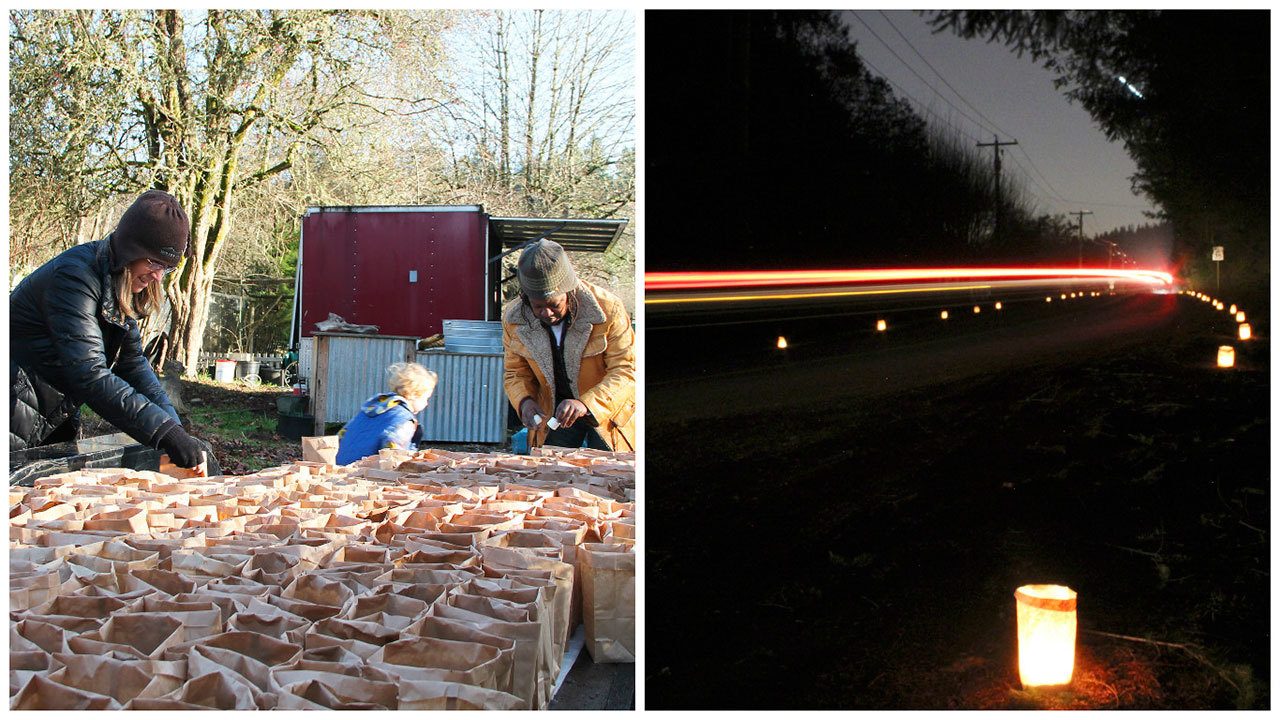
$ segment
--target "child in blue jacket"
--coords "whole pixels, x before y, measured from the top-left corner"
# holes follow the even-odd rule
[[[438,381],[437,374],[416,363],[396,363],[387,368],[392,392],[379,394],[369,398],[339,434],[339,447],[335,462],[341,466],[378,453],[381,448],[414,449],[421,436],[421,429],[416,417],[427,405]]]

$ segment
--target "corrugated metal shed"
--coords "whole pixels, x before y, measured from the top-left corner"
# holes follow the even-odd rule
[[[386,368],[394,362],[415,362],[417,338],[401,336],[363,335],[333,333],[315,333],[314,338],[314,384],[310,389],[313,411],[317,425],[317,435],[323,434],[323,422],[344,423],[351,419],[364,401],[373,395],[388,390]]]
[[[503,354],[425,351],[417,353],[417,362],[439,374],[439,382],[428,406],[418,418],[423,424],[423,440],[445,442],[466,442],[499,443],[506,441],[507,400],[503,386]]]
[[[588,252],[605,252],[620,236],[627,223],[628,219],[509,218],[490,218],[489,222],[491,233],[505,249],[516,248],[542,237],[556,242],[569,251]]]
[[[423,440],[448,442],[503,443],[506,438],[507,402],[503,385],[503,353],[457,353],[437,350],[417,352],[417,338],[400,336],[359,335],[335,333],[318,333],[314,336],[312,406],[316,420],[315,435],[324,434],[324,423],[344,423],[350,420],[369,397],[388,390],[386,368],[394,362],[417,362],[438,374],[439,382],[428,406],[419,416],[424,432]]]
[[[498,321],[456,320],[443,320],[443,330],[446,352],[499,354],[503,353],[502,340],[502,323]]]

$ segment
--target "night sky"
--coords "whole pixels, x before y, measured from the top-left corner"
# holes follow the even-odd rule
[[[1054,74],[1034,62],[1028,54],[1020,58],[1003,44],[961,39],[949,30],[935,34],[924,17],[913,11],[856,10],[843,13],[845,21],[861,55],[875,73],[890,80],[898,97],[912,96],[914,108],[932,124],[940,123],[938,115],[965,134],[989,143],[996,125],[1002,142],[1012,136],[1020,146],[1005,149],[1003,170],[1019,178],[1044,213],[1092,211],[1092,216],[1085,215],[1085,235],[1092,235],[1121,226],[1155,222],[1143,216],[1143,210],[1154,210],[1147,199],[1131,194],[1129,178],[1137,169],[1121,144],[1109,142],[1083,108],[1069,102],[1053,84]],[[936,95],[903,61],[938,91]],[[949,83],[969,104],[959,99],[945,83]],[[943,83],[929,66],[935,68],[947,82]],[[933,115],[919,108],[921,102]]]

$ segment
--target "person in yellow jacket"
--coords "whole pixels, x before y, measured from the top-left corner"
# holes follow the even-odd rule
[[[611,292],[578,278],[563,248],[555,242],[540,239],[523,250],[516,271],[522,294],[505,305],[502,314],[505,363],[504,386],[509,399],[530,434],[530,446],[541,444],[634,452],[635,374],[634,335],[624,304]]]

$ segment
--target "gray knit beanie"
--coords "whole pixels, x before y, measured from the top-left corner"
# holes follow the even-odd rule
[[[517,274],[522,292],[531,299],[544,300],[556,294],[572,292],[577,286],[578,282],[575,272],[563,248],[557,243],[543,239],[526,247],[519,258]]]

